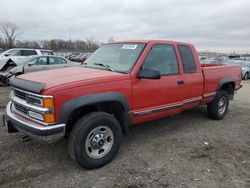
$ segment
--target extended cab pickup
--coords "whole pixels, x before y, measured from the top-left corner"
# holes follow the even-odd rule
[[[5,123],[9,132],[22,132],[32,138],[45,142],[55,142],[69,135],[68,146],[70,156],[74,159],[83,167],[91,169],[100,167],[110,162],[118,152],[122,141],[122,135],[128,131],[128,126],[176,114],[199,105],[207,105],[208,116],[218,120],[223,118],[227,112],[229,101],[233,99],[236,90],[241,88],[241,66],[212,64],[206,65],[201,65],[196,51],[193,45],[186,43],[154,40],[146,41],[131,41],[110,43],[102,46],[87,60],[84,66],[38,72],[22,75],[12,80],[11,100],[6,107]]]

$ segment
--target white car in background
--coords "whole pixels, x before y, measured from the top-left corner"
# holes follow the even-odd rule
[[[13,48],[6,51],[1,54],[0,55],[0,60],[6,60],[10,59],[18,65],[24,63],[27,59],[28,56],[45,55],[52,55],[54,54],[52,50],[38,49],[19,48],[18,48]]]
[[[44,55],[40,56],[36,56],[32,57],[26,62],[24,64],[18,65],[9,71],[12,75],[18,75],[27,73],[31,72],[47,70],[53,69],[64,68],[75,66],[79,66],[82,64],[72,62],[67,60],[66,58],[60,56],[48,55]]]
[[[81,66],[81,64],[72,62],[63,57],[59,56],[49,55],[43,55],[41,56],[35,56],[31,57],[22,64],[17,65],[13,65],[13,67],[7,70],[3,71],[0,70],[0,86],[5,85],[9,85],[9,80],[14,77],[23,74],[38,71],[42,71],[46,70],[64,68],[76,66]]]
[[[250,77],[250,61],[244,60],[231,60],[226,63],[227,64],[234,64],[239,65],[241,66],[242,74],[242,79],[245,80],[249,79]]]

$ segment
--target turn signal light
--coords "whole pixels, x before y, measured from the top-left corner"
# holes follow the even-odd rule
[[[46,123],[54,123],[55,121],[55,119],[54,114],[44,114],[43,116],[45,124]]]
[[[51,108],[54,107],[54,102],[53,98],[44,98],[43,101],[43,107],[47,108]]]

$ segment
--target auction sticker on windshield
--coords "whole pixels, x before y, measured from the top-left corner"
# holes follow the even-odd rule
[[[125,45],[124,46],[123,44],[122,49],[132,49],[133,50],[137,48],[137,45],[127,44]]]

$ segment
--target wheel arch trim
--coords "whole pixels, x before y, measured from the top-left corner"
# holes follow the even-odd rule
[[[222,89],[223,85],[227,84],[234,83],[234,88],[236,85],[236,79],[231,77],[226,77],[228,78],[224,78],[219,81],[216,91],[218,92],[219,91]],[[229,99],[232,100],[233,100],[234,94],[235,87],[234,89],[233,87],[233,93],[229,93]]]
[[[71,114],[77,109],[78,109],[82,108],[86,106],[93,105],[100,103],[111,102],[116,102],[120,103],[128,117],[127,116],[127,121],[128,119],[130,123],[131,122],[130,111],[130,107],[129,103],[127,99],[122,93],[118,92],[106,92],[104,93],[92,94],[84,96],[81,96],[70,100],[64,103],[60,111],[59,116],[59,122],[62,122],[67,123],[68,120]]]

